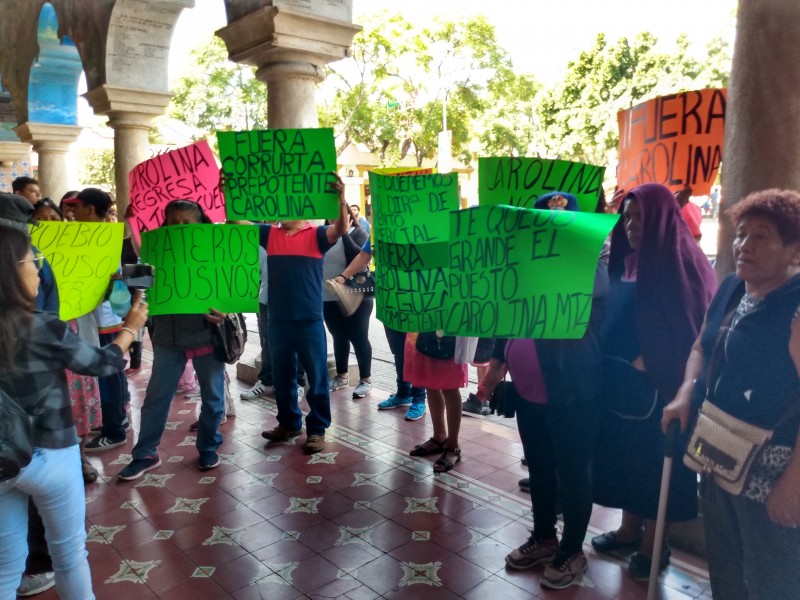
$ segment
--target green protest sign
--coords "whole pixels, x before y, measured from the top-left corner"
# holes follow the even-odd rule
[[[458,180],[456,174],[382,175],[370,172],[370,181],[376,272],[376,312],[378,319],[394,329],[409,332],[441,330],[445,318],[444,304],[447,288],[448,243],[450,232],[449,214],[459,206]]]
[[[32,242],[46,257],[52,268],[59,294],[60,310],[59,317],[63,320],[70,320],[91,312],[99,305],[105,296],[110,282],[110,276],[119,269],[124,229],[123,223],[47,222],[41,222],[37,225],[30,227]]]
[[[338,193],[329,186],[337,167],[335,147],[332,128],[317,129],[275,129],[217,133],[223,175],[225,179],[226,212],[228,219],[262,221],[304,219],[336,219],[339,214]]]
[[[493,205],[507,205],[533,209],[536,199],[543,194],[554,191],[566,192],[574,195],[582,212],[594,212],[601,191],[605,168],[576,162],[538,158],[520,157],[481,157],[478,162],[479,182],[479,202],[480,206]]]
[[[451,213],[451,235],[448,285],[447,316],[443,329],[448,334],[467,336],[540,339],[572,339],[582,337],[590,316],[594,275],[603,242],[618,219],[617,215],[515,208],[508,206],[480,206]]]
[[[259,232],[256,226],[236,225],[191,224],[160,227],[142,234],[141,261],[154,265],[154,285],[147,293],[150,315],[179,314],[205,314],[212,308],[224,312],[257,312],[260,275],[258,256]]]

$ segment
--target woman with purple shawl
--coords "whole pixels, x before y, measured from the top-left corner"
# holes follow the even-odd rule
[[[593,479],[595,503],[624,510],[620,529],[594,537],[591,544],[599,553],[628,548],[637,550],[630,559],[629,572],[638,581],[648,580],[654,537],[654,520],[657,514],[664,437],[660,425],[662,409],[675,395],[682,382],[686,361],[716,287],[715,273],[682,218],[672,192],[666,186],[645,183],[629,192],[622,205],[622,218],[612,232],[609,266],[610,283],[606,318],[601,336],[604,354],[604,409],[599,428]],[[671,481],[667,521],[689,520],[697,516],[697,482],[695,474],[676,461]],[[661,571],[668,565],[670,553],[667,547],[662,554]]]

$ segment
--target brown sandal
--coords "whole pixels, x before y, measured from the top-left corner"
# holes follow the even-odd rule
[[[442,473],[450,471],[461,459],[461,452],[460,448],[451,449],[445,447],[440,457],[433,463],[433,471],[437,473]],[[454,454],[454,460],[447,459],[449,454]]]
[[[432,437],[424,443],[416,445],[409,453],[411,457],[422,457],[441,453],[444,448],[444,442],[439,442]]]

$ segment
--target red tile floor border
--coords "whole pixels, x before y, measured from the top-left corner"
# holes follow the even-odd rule
[[[623,558],[600,557],[593,553],[587,540],[613,522],[619,513],[597,506],[585,545],[590,569],[579,585],[554,593],[539,586],[542,570],[511,571],[504,568],[504,555],[526,540],[531,523],[529,497],[516,489],[516,480],[525,475],[519,464],[520,444],[515,430],[484,419],[463,419],[464,459],[449,474],[433,475],[430,460],[414,459],[406,454],[411,443],[427,439],[432,433],[429,419],[405,422],[403,411],[376,411],[375,404],[389,394],[375,388],[366,399],[352,401],[350,388],[332,394],[333,424],[327,434],[325,452],[309,457],[301,453],[302,436],[291,443],[264,446],[260,431],[274,424],[275,405],[269,401],[241,402],[237,398],[245,386],[234,379],[230,385],[239,413],[223,424],[222,465],[213,471],[199,472],[190,423],[196,419],[197,400],[176,395],[160,449],[163,465],[134,482],[119,482],[115,476],[129,459],[133,440],[123,448],[91,455],[90,460],[102,474],[100,481],[86,487],[88,544],[96,596],[101,600],[162,599],[247,599],[340,598],[353,600],[383,598],[482,598],[645,599],[647,587],[628,578]],[[705,564],[693,557],[674,551],[672,564],[660,583],[663,599],[711,598]],[[139,412],[153,357],[146,351],[142,370],[131,377],[133,430],[138,432]],[[53,590],[39,596],[43,600],[58,598]]]

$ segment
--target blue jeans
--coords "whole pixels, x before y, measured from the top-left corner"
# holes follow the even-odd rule
[[[297,359],[305,366],[309,390],[306,397],[310,410],[306,418],[307,435],[323,435],[331,422],[330,404],[328,384],[327,349],[323,320],[305,321],[286,321],[271,319],[269,323],[269,336],[273,367],[273,377],[278,414],[277,418],[280,426],[288,430],[302,430],[302,413],[297,402]]]
[[[137,443],[131,452],[134,459],[141,459],[155,456],[166,424],[172,399],[176,394],[178,382],[187,362],[186,354],[184,350],[154,344],[153,349],[154,355],[152,371],[141,411],[141,425]],[[196,446],[201,455],[216,451],[222,443],[223,439],[218,429],[224,413],[225,364],[212,354],[193,357],[193,363],[200,387],[201,397],[201,405]]]
[[[269,343],[269,337],[268,332],[269,328],[268,305],[260,303],[257,321],[259,336],[261,347],[261,368],[257,379],[263,384],[267,386],[273,386],[273,371],[272,360]],[[298,362],[297,373],[297,381],[298,385],[305,386],[305,371],[302,362]]]
[[[55,573],[58,593],[63,600],[93,600],[90,570],[87,558],[85,521],[85,495],[78,444],[62,449],[36,449],[31,462],[18,476],[0,484],[0,599],[14,599],[25,567],[27,553],[28,497],[33,497],[45,525],[45,533]]]

